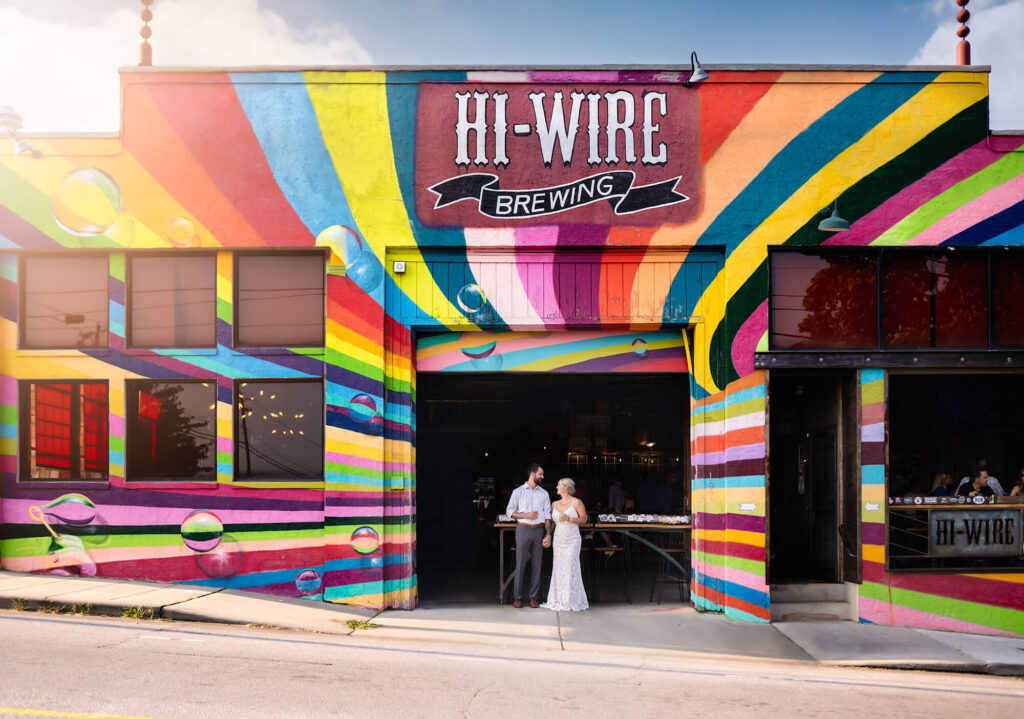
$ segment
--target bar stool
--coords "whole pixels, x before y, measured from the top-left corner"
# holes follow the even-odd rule
[[[610,546],[593,546],[592,550],[597,568],[593,585],[594,593],[594,601],[598,601],[598,591],[602,577],[609,569],[611,564],[615,565],[618,571],[620,586],[628,603],[632,604],[629,582],[629,571],[630,559],[626,547]]]
[[[686,576],[679,576],[674,566],[670,565],[666,558],[658,556],[659,560],[656,573],[651,582],[649,601],[656,601],[660,605],[660,585],[665,584],[677,584],[681,603],[685,602],[689,594],[689,563],[687,559],[689,551],[688,547],[680,546],[681,538],[670,534],[666,546],[662,546],[662,551],[675,557],[687,570]],[[684,594],[684,585],[687,590]]]

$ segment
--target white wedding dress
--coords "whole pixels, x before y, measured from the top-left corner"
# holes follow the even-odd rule
[[[552,518],[555,524],[555,529],[552,543],[553,549],[552,575],[547,600],[541,607],[559,611],[581,611],[589,608],[581,573],[580,554],[582,539],[579,527],[575,522],[560,522],[562,513],[552,507]],[[580,517],[571,504],[565,515],[572,518]]]

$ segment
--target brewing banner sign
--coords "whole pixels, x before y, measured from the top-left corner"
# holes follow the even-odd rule
[[[569,222],[638,226],[658,225],[692,219],[699,210],[700,170],[698,159],[698,101],[696,92],[679,85],[636,86],[524,84],[491,85],[423,84],[420,91],[417,122],[415,178],[417,215],[424,224],[451,226],[496,226]]]

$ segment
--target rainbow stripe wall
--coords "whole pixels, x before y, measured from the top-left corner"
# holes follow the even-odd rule
[[[123,128],[118,136],[30,138],[43,156],[16,155],[0,140],[0,284],[3,288],[0,405],[0,554],[7,570],[77,572],[195,582],[373,606],[415,606],[415,514],[416,345],[421,334],[493,332],[679,332],[689,327],[693,473],[695,603],[739,618],[764,621],[771,615],[765,576],[765,380],[754,367],[755,351],[767,348],[767,248],[782,245],[1024,245],[1024,135],[989,136],[985,69],[831,70],[796,68],[715,72],[710,80],[688,89],[681,68],[543,71],[261,72],[123,71]],[[615,214],[606,201],[539,219],[435,221],[428,214],[436,195],[420,181],[455,136],[423,137],[427,99],[494,89],[586,87],[619,97],[656,90],[683,103],[686,148],[666,144],[668,154],[686,151],[689,200],[652,223],[643,212]],[[131,378],[205,378],[218,383],[217,480],[208,484],[139,486],[124,479],[124,382]],[[31,379],[107,379],[110,387],[110,482],[43,487],[17,478],[17,381]],[[245,483],[235,479],[231,383],[251,378],[322,378],[326,396],[325,476],[318,482]],[[318,247],[329,253],[325,347],[254,351],[233,347],[233,251]],[[125,349],[125,253],[187,249],[217,253],[217,346],[206,351]],[[880,555],[882,514],[864,507],[864,620],[1022,633],[1020,576],[886,576]],[[107,253],[110,263],[110,349],[28,352],[18,348],[18,255],[35,251]],[[112,180],[111,222],[71,232],[53,216],[69,176]],[[212,514],[222,528],[221,571],[204,572],[187,540],[194,512]],[[836,199],[853,231],[828,237],[816,231],[820,210]],[[548,162],[517,170],[522,187],[544,187],[560,168]],[[866,438],[877,424],[876,375],[864,372]],[[883,462],[864,466],[864,499],[881,496]],[[472,218],[482,195],[462,198],[451,212]],[[538,144],[531,133],[509,167],[518,169]],[[69,531],[87,518],[88,532]],[[654,172],[637,163],[631,173]]]

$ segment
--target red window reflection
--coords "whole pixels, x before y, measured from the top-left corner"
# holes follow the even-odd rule
[[[877,273],[875,257],[840,254],[817,255],[794,252],[779,252],[771,254],[772,308],[772,345],[777,348],[871,348],[877,346]]]
[[[994,342],[997,347],[1024,347],[1024,253],[1003,251],[995,253],[992,258],[993,274],[993,308]]]
[[[107,384],[98,382],[66,382],[62,383],[27,383],[22,386],[21,442],[22,476],[29,479],[105,479],[109,470],[108,405]]]
[[[884,252],[882,260],[883,286],[883,342],[886,347],[901,348],[919,348],[931,346],[931,287],[931,257],[923,253]]]
[[[937,257],[933,264],[935,295],[935,347],[951,348],[988,347],[988,275],[987,258],[984,254],[966,253],[957,253]]]

